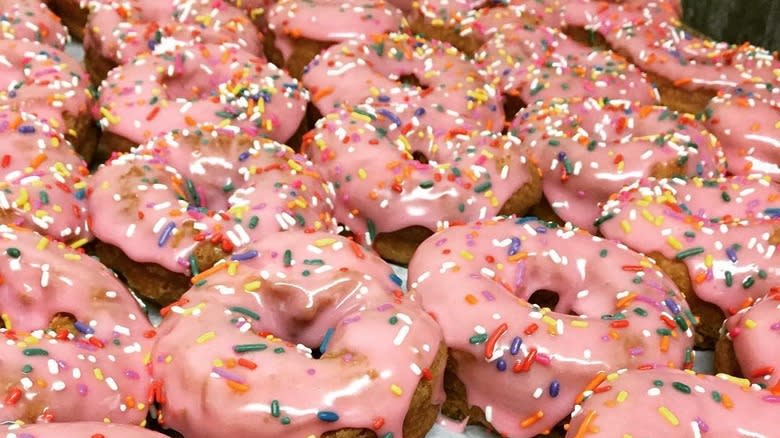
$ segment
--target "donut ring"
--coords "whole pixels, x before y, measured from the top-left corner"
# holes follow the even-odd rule
[[[780,199],[780,188],[767,178],[730,177],[718,179],[692,178],[688,180],[677,178],[665,180],[644,179],[624,188],[606,204],[602,216],[596,221],[604,237],[618,240],[635,250],[650,255],[674,279],[687,298],[694,312],[701,321],[697,329],[697,345],[713,347],[725,316],[735,313],[766,293],[768,288],[780,280],[780,255],[775,253],[780,242],[780,216],[777,206]]]
[[[151,379],[145,367],[144,358],[151,346],[152,327],[128,291],[111,272],[94,259],[31,231],[0,224],[0,272],[3,282],[0,286],[0,312],[2,316],[0,352],[0,383],[4,392],[0,401],[0,421],[46,422],[59,421],[108,421],[140,425],[145,420],[147,409],[146,398]]]
[[[145,55],[113,70],[100,88],[100,123],[104,131],[101,141],[101,150],[106,157],[113,151],[125,151],[173,129],[184,129],[207,123],[213,126],[238,125],[250,135],[262,135],[283,142],[295,135],[304,117],[309,93],[278,67],[233,46],[198,45],[181,50],[175,55]]]
[[[421,245],[409,266],[410,289],[419,293],[424,306],[441,325],[450,354],[449,368],[455,373],[445,383],[448,397],[444,413],[483,424],[503,435],[530,437],[551,429],[571,412],[572,401],[599,372],[659,364],[672,367],[692,367],[693,317],[675,285],[647,258],[615,243],[592,236],[581,230],[563,229],[531,219],[525,218],[480,222],[449,228],[434,235]],[[527,303],[537,290],[558,292],[558,300],[554,311]]]
[[[216,2],[208,0],[167,0],[152,2],[145,0],[121,0],[102,4],[98,3],[90,14],[87,22],[84,43],[86,65],[92,79],[97,85],[113,67],[128,63],[142,53],[152,51],[165,39],[172,39],[192,44],[214,44],[233,43],[253,55],[262,55],[259,32],[243,11],[225,2]]]
[[[419,307],[413,294],[403,294],[398,288],[398,279],[387,264],[348,239],[333,234],[289,232],[267,238],[215,266],[203,279],[203,284],[188,291],[177,304],[165,310],[153,358],[153,373],[162,385],[165,402],[161,409],[163,424],[190,438],[213,437],[222,435],[264,437],[295,436],[349,437],[392,436],[422,438],[433,425],[443,396],[440,388],[446,354],[436,322]],[[191,387],[198,387],[205,397],[192,397]],[[312,360],[312,347],[323,353],[319,360]]]
[[[0,0],[0,39],[20,40],[33,41],[48,45],[63,51],[69,39],[67,31],[55,14],[44,3],[37,0]]]
[[[331,191],[305,157],[296,154],[288,147],[272,141],[239,133],[237,129],[197,129],[192,131],[174,131],[108,163],[97,171],[92,178],[93,189],[88,201],[95,214],[91,217],[94,234],[100,240],[97,251],[103,262],[125,276],[132,288],[142,295],[165,304],[175,300],[190,287],[189,277],[203,271],[237,247],[243,246],[265,235],[292,229],[303,229],[311,231],[336,229],[331,214],[332,208]]]
[[[426,125],[406,130],[405,125],[416,126],[416,121],[397,115],[386,109],[373,110],[365,105],[350,111],[343,110],[322,118],[307,136],[304,148],[336,188],[335,217],[357,236],[358,240],[374,246],[383,257],[405,265],[417,246],[434,231],[449,224],[461,223],[502,214],[523,214],[540,200],[540,181],[537,169],[522,156],[517,138],[476,132],[454,131],[434,136]]]
[[[484,81],[476,66],[449,44],[426,40],[405,34],[395,33],[375,38],[371,42],[349,41],[330,47],[315,58],[309,65],[302,78],[303,84],[312,91],[314,105],[324,115],[343,105],[350,106],[365,104],[389,107],[393,112],[406,114],[421,124],[430,126],[435,132],[447,132],[453,129],[473,130],[478,128],[500,132],[504,122],[504,115],[500,97],[493,88]],[[413,76],[421,85],[405,85],[401,81],[406,76]]]
[[[99,437],[110,438],[165,438],[162,434],[138,427],[118,424],[108,424],[96,422],[77,422],[73,423],[40,424],[20,426],[15,425],[11,426],[0,426],[0,432],[7,432],[6,438],[76,438],[89,436],[95,438]]]
[[[601,214],[601,207],[611,195],[640,178],[649,176],[668,177],[682,175],[694,175],[708,177],[719,176],[725,169],[723,154],[716,139],[691,115],[679,114],[661,106],[651,106],[629,101],[588,98],[584,99],[555,99],[535,104],[520,111],[510,126],[510,133],[517,136],[543,172],[543,188],[546,199],[558,219],[595,232],[596,227],[593,223]]]
[[[761,421],[757,419],[770,418],[776,411],[777,396],[727,375],[712,376],[695,374],[691,372],[660,368],[636,371],[621,371],[602,378],[600,383],[587,392],[585,400],[575,411],[566,438],[587,438],[629,436],[671,436],[680,437],[721,436],[774,436],[777,427],[770,421]]]
[[[83,159],[77,155],[61,134],[31,115],[12,111],[0,111],[0,136],[3,140],[0,147],[0,210],[3,222],[32,228],[48,236],[80,246],[84,244],[92,237],[88,229],[86,199],[88,169]]]
[[[82,66],[74,59],[58,49],[33,42],[6,40],[0,40],[0,101],[0,106],[30,113],[45,121],[54,128],[63,133],[80,154],[89,162],[97,142],[97,129],[92,120],[90,112],[92,97],[87,89],[89,82]]]

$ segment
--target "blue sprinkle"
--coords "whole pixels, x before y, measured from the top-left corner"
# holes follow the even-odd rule
[[[94,333],[94,329],[93,329],[89,326],[77,320],[74,324],[75,328],[81,333],[84,334],[92,334]]]
[[[30,125],[22,125],[18,127],[18,132],[24,134],[31,134],[36,132],[36,130],[34,126]]]
[[[246,151],[242,153],[238,156],[239,161],[243,161],[247,159],[250,155],[248,151],[247,153]]]
[[[729,247],[726,249],[726,253],[731,262],[736,263],[737,261],[737,256],[736,252],[733,247]]]
[[[414,116],[416,117],[420,117],[426,113],[425,109],[423,108],[417,108],[414,112]]]
[[[392,112],[386,109],[382,108],[377,111],[379,114],[389,119],[395,124],[400,126],[402,123],[401,119],[396,115]]]
[[[86,190],[82,188],[83,189],[79,189],[76,191],[74,193],[75,198],[79,200],[83,200],[85,198],[86,194]]]
[[[666,299],[665,298],[664,303],[674,315],[679,314],[681,310],[679,306],[676,302],[671,299]]]
[[[565,152],[562,151],[558,153],[558,160],[562,162],[565,161],[566,157],[567,157]]]
[[[249,250],[245,252],[238,254],[233,254],[231,257],[232,260],[237,261],[241,261],[248,260],[254,258],[258,256],[258,252],[255,250]]]
[[[388,102],[390,101],[390,97],[386,95],[379,95],[377,98],[379,102],[384,102],[382,103]]]
[[[157,43],[156,42],[154,39],[151,39],[147,41],[147,46],[149,50],[154,50],[155,47]]]
[[[323,338],[319,347],[320,354],[324,354],[327,350],[328,345],[332,337],[334,330],[333,328],[328,328]]]
[[[158,245],[159,247],[163,247],[166,243],[175,227],[175,225],[173,222],[169,222],[163,230],[158,240]]]
[[[502,358],[503,359],[499,359],[496,363],[496,368],[500,371],[502,372],[506,370],[507,366],[506,361]]]
[[[394,272],[390,274],[390,278],[397,286],[401,287],[403,283],[403,280],[397,275]]]
[[[522,339],[519,337],[515,337],[512,341],[512,342],[510,346],[510,354],[514,356],[515,355],[517,355],[519,351],[522,344]]]
[[[549,392],[550,396],[554,398],[558,396],[560,391],[560,384],[557,380],[553,380],[550,385],[549,388]]]
[[[543,226],[540,226],[535,228],[535,231],[540,234],[544,234],[547,233],[547,228]]]
[[[521,247],[521,241],[520,239],[516,237],[512,237],[511,239],[511,243],[509,247],[508,255],[513,256],[518,253]]]
[[[704,173],[703,165],[701,163],[697,163],[696,168],[696,174],[699,176],[703,175]]]
[[[764,213],[771,218],[776,218],[780,217],[780,208],[768,208],[764,210]]]
[[[516,219],[515,224],[523,224],[534,221],[538,220],[538,218],[534,216],[526,216],[524,217],[523,217]]]
[[[335,422],[339,420],[339,416],[335,412],[329,411],[321,411],[317,413],[317,415],[318,419],[324,422]]]

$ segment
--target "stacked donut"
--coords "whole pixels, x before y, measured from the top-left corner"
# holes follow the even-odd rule
[[[773,436],[760,415],[771,415],[780,396],[780,358],[770,339],[780,328],[780,105],[780,59],[762,48],[711,41],[684,28],[679,1],[514,0],[505,4],[468,1],[198,0],[53,0],[47,3],[0,1],[0,58],[6,84],[0,94],[0,262],[0,384],[0,433],[12,437],[295,436],[341,438],[424,437],[447,417],[504,436]],[[694,373],[696,350],[714,350],[715,377]],[[83,42],[83,62],[63,52],[70,35]]]

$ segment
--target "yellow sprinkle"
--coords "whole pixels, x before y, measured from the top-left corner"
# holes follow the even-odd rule
[[[473,254],[466,250],[462,250],[460,253],[460,256],[465,259],[471,261],[469,260],[473,260],[474,257]]]
[[[361,168],[359,169],[358,170],[358,175],[361,180],[365,180],[367,176],[365,169]]]
[[[392,384],[390,389],[393,394],[397,396],[401,396],[403,394],[403,390],[398,386],[396,384]]]
[[[224,367],[224,361],[223,361],[220,359],[216,359],[212,362],[212,366],[215,367],[221,368]]]
[[[557,320],[547,315],[546,315],[542,317],[542,322],[543,322],[549,326],[554,328],[556,326],[557,322]]]
[[[4,313],[1,316],[0,314],[0,318],[2,318],[3,323],[6,330],[12,330],[12,326],[10,318],[8,314]]]
[[[76,261],[81,260],[81,256],[78,254],[69,253],[65,253],[63,257],[67,260],[74,261]]]
[[[587,328],[589,325],[587,321],[575,319],[571,321],[571,325],[572,327],[581,328]]]
[[[362,114],[355,112],[351,112],[351,117],[356,120],[367,123],[371,122],[371,118],[367,115]]]
[[[144,356],[143,361],[144,365],[149,365],[151,362],[151,354],[152,353],[148,352],[144,354]]]
[[[214,331],[210,331],[203,334],[196,339],[196,343],[201,344],[202,344],[214,338],[215,337],[215,333]]]
[[[249,282],[244,285],[245,292],[246,291],[254,291],[259,289],[262,283],[258,280],[250,282]]]
[[[625,219],[620,222],[621,227],[626,234],[631,233],[631,227],[630,223],[626,220]]]
[[[120,120],[121,119],[117,116],[113,115],[106,107],[101,107],[100,110],[101,115],[106,119],[107,119],[110,124],[118,124]]]
[[[101,369],[99,368],[95,368],[93,371],[94,375],[97,380],[102,381],[104,380],[104,376]]]
[[[719,373],[715,375],[720,378],[728,381],[744,388],[749,388],[751,384],[749,380],[742,378],[735,377],[724,373]]]
[[[618,403],[622,403],[626,400],[628,396],[628,392],[624,390],[621,390],[618,394],[616,398],[616,399]]]
[[[69,246],[74,249],[81,247],[88,243],[88,239],[84,238],[83,238],[74,242]]]
[[[227,271],[230,276],[234,276],[236,273],[239,263],[238,261],[232,261],[228,263]]]
[[[314,241],[314,245],[317,247],[324,247],[332,244],[336,242],[336,240],[332,238],[321,238],[323,239],[318,239]]]
[[[645,218],[648,222],[653,223],[654,223],[655,218],[650,211],[646,209],[642,209],[641,213],[643,218]]]
[[[680,250],[684,247],[683,246],[674,236],[669,236],[667,239],[667,243],[673,248],[676,250]]]
[[[36,244],[36,249],[40,250],[44,250],[48,245],[49,241],[46,237],[42,237],[39,241],[37,245]]]
[[[291,160],[288,160],[288,166],[292,169],[296,171],[299,171],[303,169],[301,165],[294,160],[293,159],[289,159]]]
[[[705,265],[707,268],[711,268],[713,265],[713,257],[711,254],[707,254],[705,257]]]
[[[658,408],[658,411],[661,415],[665,419],[671,424],[675,426],[679,425],[679,421],[677,417],[667,408],[664,406]]]
[[[28,202],[28,193],[26,189],[27,188],[22,187],[19,192],[19,196],[17,197],[16,201],[14,201],[16,205],[21,206],[25,206]]]
[[[749,329],[752,329],[756,327],[757,325],[757,324],[754,320],[750,319],[747,319],[744,324],[745,327]]]

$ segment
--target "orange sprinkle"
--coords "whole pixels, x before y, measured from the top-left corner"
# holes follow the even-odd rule
[[[575,404],[580,404],[584,399],[584,392],[592,391],[603,382],[606,378],[606,372],[600,371],[586,386],[581,393],[577,396],[575,400]]]
[[[193,284],[197,283],[203,279],[208,277],[213,274],[227,268],[228,263],[219,263],[203,271],[196,275],[191,278],[191,283]]]
[[[727,394],[723,393],[725,394],[721,394],[721,400],[725,408],[730,409],[734,406],[732,399]]]
[[[334,88],[332,87],[323,87],[316,90],[312,97],[312,103],[316,103],[323,98],[324,98],[330,95],[334,92]]]
[[[596,412],[593,410],[589,410],[579,428],[573,438],[582,438],[589,432],[592,423],[596,416]]]
[[[31,166],[34,170],[36,168],[46,160],[47,156],[43,153],[38,153],[33,159],[30,163],[30,168]]]
[[[232,389],[238,392],[245,392],[249,389],[248,385],[243,384],[235,382],[230,380],[226,380],[227,385]]]
[[[534,424],[541,419],[544,415],[544,413],[540,410],[523,420],[520,424],[521,428],[525,428],[529,427]]]
[[[472,305],[477,304],[478,300],[477,299],[474,295],[470,294],[467,294],[465,297],[466,302]]]
[[[681,78],[674,81],[673,84],[676,87],[678,87],[686,85],[692,82],[692,79],[688,77],[684,77],[686,78]]]

